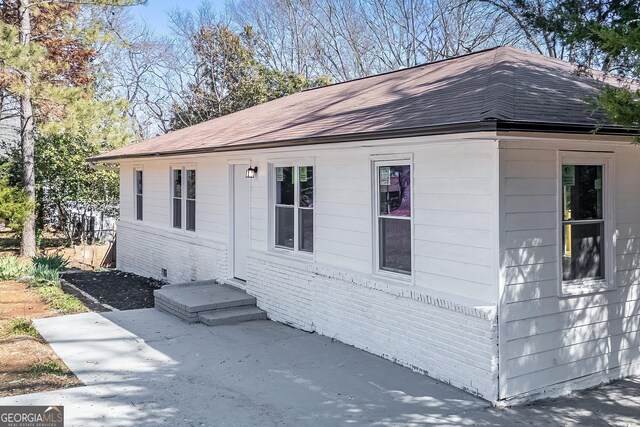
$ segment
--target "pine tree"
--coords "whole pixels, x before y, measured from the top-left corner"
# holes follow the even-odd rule
[[[0,86],[4,94],[18,101],[19,105],[22,167],[22,185],[30,204],[35,206],[36,196],[36,133],[43,134],[85,132],[93,126],[88,120],[95,119],[98,132],[105,129],[99,124],[103,117],[96,116],[96,111],[105,108],[104,102],[94,99],[91,86],[92,81],[90,63],[95,53],[85,36],[75,25],[82,1],[72,2],[61,0],[9,0],[2,3],[0,10]],[[35,210],[32,210],[24,222],[22,230],[21,251],[22,256],[34,256],[36,251],[36,225]],[[87,0],[84,4],[111,6],[132,4],[132,0]]]
[[[620,78],[620,87],[605,86],[595,102],[607,113],[610,120],[635,132],[640,128],[640,91],[637,84],[640,79],[640,1],[636,0],[504,0],[499,7],[515,17],[526,34],[537,34],[547,48],[547,54],[562,57],[581,66],[582,70],[600,69],[609,75]],[[489,2],[494,0],[479,0]]]
[[[188,93],[184,94],[185,103],[174,106],[171,127],[175,130],[228,114],[306,89],[330,83],[328,77],[310,80],[299,74],[274,70],[262,65],[255,59],[251,43],[251,30],[247,28],[242,36],[237,34],[224,25],[213,24],[198,29],[191,41],[196,59],[198,72],[194,83],[189,86]]]

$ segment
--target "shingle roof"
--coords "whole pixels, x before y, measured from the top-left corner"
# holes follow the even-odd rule
[[[301,92],[180,130],[175,131],[92,158],[96,161],[127,157],[136,157],[250,148],[275,143],[307,144],[326,139],[337,141],[378,134],[383,135],[400,131],[424,131],[453,125],[470,124],[481,130],[481,124],[501,122],[584,126],[611,126],[600,111],[595,111],[588,100],[602,84],[601,80],[577,75],[575,66],[563,61],[509,47],[499,47],[459,57]],[[616,84],[612,78],[607,83]]]

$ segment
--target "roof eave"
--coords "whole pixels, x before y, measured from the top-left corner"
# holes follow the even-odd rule
[[[279,140],[226,146],[206,147],[192,149],[176,150],[108,156],[98,156],[89,158],[90,163],[113,162],[121,160],[156,157],[164,157],[262,149],[313,145],[370,140],[374,140],[436,135],[442,135],[469,132],[522,132],[545,133],[588,134],[627,136],[637,136],[640,130],[629,129],[618,126],[601,126],[578,124],[515,121],[492,119],[487,119],[480,121],[447,124],[415,128],[367,132],[284,140]]]
[[[606,135],[625,136],[636,136],[640,133],[640,129],[631,129],[620,126],[606,125],[595,125],[577,124],[557,123],[535,122],[499,120],[496,129],[499,132],[523,132],[546,133],[581,134]]]
[[[91,163],[108,162],[119,160],[156,157],[162,157],[199,154],[262,149],[285,147],[289,147],[359,141],[414,137],[421,136],[455,134],[455,133],[496,131],[496,119],[472,122],[456,123],[416,128],[381,131],[365,132],[354,134],[346,134],[295,139],[270,141],[227,146],[205,147],[192,149],[163,151],[155,152],[109,156],[97,156],[89,158]]]

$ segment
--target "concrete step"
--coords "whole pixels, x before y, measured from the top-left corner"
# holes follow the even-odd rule
[[[185,313],[189,317],[190,314],[219,309],[256,305],[256,298],[239,289],[224,285],[215,284],[211,281],[207,281],[176,285],[165,286],[154,291],[154,295],[156,302],[175,311]]]
[[[202,323],[211,326],[227,324],[232,324],[246,321],[266,319],[268,315],[264,311],[254,306],[247,306],[243,307],[237,307],[207,311],[198,313],[198,320]]]
[[[179,318],[184,321],[188,323],[197,323],[199,322],[197,313],[190,313],[183,311],[177,309],[170,304],[165,303],[161,300],[157,299],[155,301],[155,308],[161,311]]]
[[[163,286],[162,288],[154,291],[155,307],[159,310],[175,316],[189,323],[196,323],[200,322],[211,326],[215,325],[230,324],[251,320],[266,319],[266,313],[256,307],[256,298],[249,295],[244,291],[230,285],[220,284],[215,281],[205,281]]]

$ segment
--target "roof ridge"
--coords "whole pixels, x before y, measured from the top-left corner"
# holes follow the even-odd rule
[[[491,64],[489,72],[487,74],[487,79],[485,87],[483,99],[479,114],[481,119],[486,119],[492,117],[485,117],[485,112],[496,110],[493,106],[489,109],[485,111],[485,107],[487,103],[488,93],[494,74],[496,62],[497,62],[498,50],[496,49],[493,60]],[[493,117],[496,118],[498,117]]]
[[[326,85],[305,89],[298,93],[302,93],[335,86],[362,80],[403,72],[427,66],[460,59],[488,52],[502,48],[508,47],[510,46],[499,45],[492,47],[464,54],[441,59],[429,62],[418,64],[412,66],[370,75],[328,84]]]

